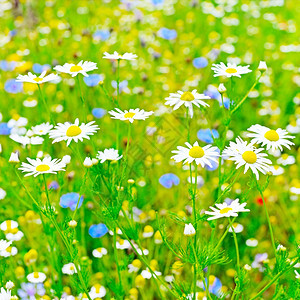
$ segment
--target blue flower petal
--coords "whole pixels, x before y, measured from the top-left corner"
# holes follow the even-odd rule
[[[212,129],[213,130],[207,129],[200,129],[197,133],[197,135],[198,139],[206,143],[213,143],[213,137],[216,138],[220,137],[217,131],[218,130]]]
[[[70,208],[73,212],[76,208],[79,197],[79,194],[74,192],[70,193],[68,193],[61,196],[60,201],[60,206],[64,208]],[[80,208],[83,202],[84,197],[82,196],[81,195],[80,200],[78,206],[78,208]]]
[[[174,184],[175,186],[179,184],[180,180],[175,174],[171,173],[169,173],[162,175],[159,179],[159,183],[166,188],[171,188]]]
[[[93,87],[98,85],[100,81],[104,81],[102,80],[104,79],[102,75],[98,74],[92,74],[87,77],[84,77],[83,79],[86,85],[90,87]]]
[[[103,117],[107,112],[105,109],[99,108],[94,108],[92,111],[93,116],[96,118],[98,118],[98,119]]]
[[[102,223],[99,224],[91,225],[89,229],[89,233],[91,237],[96,238],[100,238],[104,236],[108,231],[108,229],[106,225]]]
[[[167,40],[171,40],[176,39],[177,35],[177,34],[176,30],[174,30],[166,28],[161,28],[158,32],[158,36],[162,38]]]
[[[5,91],[9,93],[13,93],[14,94],[19,93],[23,91],[23,84],[22,82],[18,82],[14,79],[10,79],[6,81],[4,87]]]
[[[208,60],[204,57],[197,57],[199,58],[195,58],[193,61],[193,64],[195,68],[199,69],[201,68],[205,68],[208,64]]]

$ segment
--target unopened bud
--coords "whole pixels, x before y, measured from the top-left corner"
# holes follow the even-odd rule
[[[265,61],[260,61],[258,68],[258,70],[263,72],[267,70],[267,65]]]

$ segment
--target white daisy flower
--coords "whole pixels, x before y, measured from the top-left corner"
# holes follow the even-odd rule
[[[11,245],[12,241],[8,241],[1,239],[0,242],[0,252],[5,250]]]
[[[266,158],[267,154],[265,153],[260,153],[265,149],[261,148],[255,148],[252,143],[247,144],[247,142],[238,137],[235,143],[231,141],[229,146],[227,146],[223,152],[223,158],[228,159],[234,161],[236,165],[236,169],[237,169],[245,165],[244,175],[248,171],[249,167],[256,176],[257,180],[259,179],[259,175],[258,171],[264,174],[270,171],[270,169],[272,162]]]
[[[105,296],[106,295],[106,291],[105,287],[100,285],[101,284],[96,284],[94,285],[93,285],[89,294],[92,299],[101,298]]]
[[[27,99],[23,101],[23,105],[26,107],[30,107],[29,108],[37,106],[38,102],[36,99]]]
[[[144,228],[144,230],[142,234],[143,237],[145,238],[149,238],[153,236],[154,232],[154,230],[152,226],[148,225],[147,224]]]
[[[111,149],[106,149],[103,151],[98,151],[98,153],[96,157],[100,160],[101,163],[103,163],[107,160],[111,161],[115,161],[120,159],[124,156],[123,155],[119,155],[118,150],[117,150],[113,148],[109,148]]]
[[[0,256],[5,257],[15,256],[18,252],[18,249],[15,247],[13,247],[9,246],[9,247],[2,251],[0,251]]]
[[[25,147],[27,145],[39,145],[43,143],[44,139],[42,137],[36,136],[31,137],[27,136],[21,136],[17,134],[12,134],[8,137],[16,142],[21,144]]]
[[[152,274],[147,268],[145,271],[144,269],[141,273],[142,277],[146,279],[150,279],[153,275],[155,277],[163,275],[162,274],[162,273],[158,271],[154,271],[154,274]]]
[[[212,162],[218,163],[219,152],[217,147],[213,147],[212,145],[207,145],[203,147],[199,146],[198,142],[197,141],[192,145],[187,142],[185,144],[187,147],[178,146],[176,151],[175,149],[171,152],[176,154],[170,158],[174,159],[176,163],[183,161],[184,164],[188,163],[191,164],[194,160],[197,165],[201,164],[200,165],[204,168],[206,164],[207,165],[212,168]]]
[[[208,99],[212,99],[208,96],[203,95],[205,94],[199,94],[196,89],[191,92],[184,92],[179,90],[177,93],[170,93],[169,97],[165,98],[166,101],[165,104],[166,105],[174,106],[172,110],[176,110],[183,105],[189,110],[189,114],[192,119],[193,116],[193,105],[198,106],[196,107],[200,108],[200,106],[209,107],[209,104],[201,100]]]
[[[35,177],[41,174],[51,173],[52,174],[57,174],[58,171],[65,171],[65,169],[63,169],[67,166],[59,159],[53,159],[49,156],[50,157],[46,157],[42,160],[38,158],[36,159],[27,158],[28,163],[24,163],[24,161],[19,169],[20,170],[24,173],[25,172],[29,172],[24,177],[34,175],[34,178]]]
[[[256,247],[258,244],[258,240],[254,238],[251,238],[246,240],[246,245],[249,247]]]
[[[0,200],[3,200],[6,196],[7,194],[5,190],[1,188],[0,189]]]
[[[120,239],[120,240],[116,242],[116,248],[119,249],[123,250],[125,249],[129,249],[131,246],[128,240],[126,240]]]
[[[253,71],[249,69],[249,65],[245,66],[238,66],[235,64],[228,63],[227,66],[222,62],[219,64],[213,64],[211,69],[215,72],[214,77],[220,76],[224,76],[229,77],[235,76],[240,78],[242,74],[246,74]]]
[[[277,165],[273,166],[270,168],[271,173],[272,171],[273,176],[275,176],[282,175],[284,172],[284,168],[281,167]]]
[[[300,279],[300,274],[296,271],[298,270],[294,270],[295,276],[296,279]]]
[[[41,283],[45,281],[46,279],[46,275],[44,273],[40,272],[34,272],[27,275],[27,280],[32,283]]]
[[[215,205],[217,208],[210,206],[211,211],[205,211],[205,214],[211,215],[213,215],[206,220],[211,220],[218,219],[224,217],[237,217],[239,212],[246,212],[250,211],[249,209],[245,209],[246,203],[239,204],[239,199],[237,199],[228,204],[225,202],[221,204],[216,203]]]
[[[296,161],[295,157],[291,155],[288,155],[287,153],[283,153],[285,154],[282,154],[280,158],[277,159],[277,163],[284,166],[293,165]]]
[[[0,299],[3,300],[8,300],[12,299],[11,292],[8,288],[6,291],[3,287],[1,287],[0,294]]]
[[[109,111],[109,114],[113,116],[110,118],[117,119],[124,121],[128,121],[132,124],[134,120],[144,120],[146,119],[153,114],[153,111],[147,112],[143,110],[138,109],[140,108],[126,110],[123,113],[120,109],[116,108],[115,109],[116,111],[113,110]]]
[[[92,253],[94,257],[99,258],[100,258],[105,255],[107,255],[108,252],[106,248],[101,247],[99,248],[94,249]]]
[[[18,223],[16,221],[12,220],[7,220],[3,222],[0,225],[0,229],[5,232],[8,231],[15,229],[19,228],[18,227]]]
[[[251,141],[254,145],[255,143],[259,144],[262,144],[262,146],[266,146],[267,150],[271,149],[273,151],[277,150],[279,148],[282,152],[283,150],[283,146],[289,149],[290,149],[290,145],[294,145],[295,144],[288,139],[290,139],[296,138],[293,136],[289,135],[289,134],[286,130],[278,128],[277,130],[271,130],[270,128],[256,124],[257,125],[252,125],[248,130],[247,136],[252,139]]]
[[[96,122],[94,121],[90,122],[86,124],[82,123],[79,127],[79,119],[77,118],[74,123],[74,124],[68,122],[62,123],[58,123],[49,133],[50,138],[54,139],[52,143],[54,143],[62,141],[67,141],[67,145],[68,147],[72,140],[74,140],[77,144],[78,140],[83,141],[84,137],[86,139],[90,139],[89,135],[93,135],[96,131],[100,129],[97,125],[92,125]]]
[[[239,233],[243,231],[244,227],[243,225],[238,223],[234,222],[232,228],[230,225],[229,230],[229,232],[233,232],[234,229],[235,234],[236,233]],[[232,229],[233,226],[233,230]]]
[[[46,76],[47,71],[43,71],[40,76],[38,76],[29,72],[28,75],[19,75],[16,80],[18,82],[25,82],[30,83],[41,84],[46,82],[58,80],[59,78],[60,77],[56,74],[50,74]]]
[[[53,127],[53,125],[48,122],[46,123],[44,123],[31,127],[31,129],[34,135],[40,135],[38,136],[46,135]]]
[[[7,240],[12,241],[17,241],[21,240],[24,235],[24,233],[16,228],[12,230],[10,230],[5,232],[6,238]]]
[[[72,77],[74,77],[80,73],[81,74],[86,77],[90,76],[86,73],[88,72],[97,69],[97,63],[86,61],[81,60],[77,65],[71,63],[65,63],[62,67],[61,65],[57,65],[54,69],[59,72],[71,74]]]
[[[62,269],[63,274],[72,275],[78,272],[77,271],[77,270],[74,264],[75,263],[67,263],[69,264],[65,264]]]
[[[131,264],[128,265],[128,272],[130,273],[134,273],[132,272],[136,273],[138,272],[142,265],[141,261],[138,259],[134,259]]]
[[[132,53],[127,53],[127,52],[122,55],[120,54],[116,51],[115,50],[113,54],[109,54],[108,52],[104,52],[104,54],[103,58],[107,59],[116,60],[121,60],[119,59],[128,60],[135,60],[137,57],[137,55]]]

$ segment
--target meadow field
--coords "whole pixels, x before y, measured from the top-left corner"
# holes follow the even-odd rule
[[[47,0],[0,0],[0,300],[20,299],[69,300],[119,299],[134,300],[167,299],[209,300],[300,299],[300,179],[299,175],[300,89],[300,2],[295,0]]]

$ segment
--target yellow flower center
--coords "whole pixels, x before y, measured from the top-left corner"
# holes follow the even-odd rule
[[[264,137],[270,141],[278,141],[279,139],[279,137],[278,133],[274,130],[270,130],[266,132],[264,136]]]
[[[255,153],[252,151],[245,151],[242,155],[242,157],[247,163],[252,164],[256,162],[257,161],[257,157]]]
[[[50,167],[49,166],[45,164],[40,164],[42,165],[38,165],[36,168],[36,171],[40,172],[44,172],[50,170]]]
[[[196,146],[192,147],[189,151],[189,155],[194,158],[200,158],[204,156],[204,154],[205,154],[203,149],[201,149],[203,148],[199,146]]]
[[[124,114],[124,117],[127,118],[133,118],[135,114],[136,113],[130,112],[128,112]]]
[[[232,74],[237,73],[237,70],[234,68],[227,68],[226,71],[227,73]]]
[[[18,233],[18,228],[13,228],[15,229],[9,228],[5,231],[6,234],[10,233],[14,234]]]
[[[70,72],[78,72],[84,69],[80,66],[76,65],[75,65],[70,68]]]
[[[221,215],[222,214],[225,214],[232,210],[232,208],[230,207],[226,207],[224,208],[219,211]]]
[[[288,156],[289,157],[287,153],[286,153],[282,155],[282,159],[286,160],[287,158],[288,160]]]
[[[70,268],[71,272],[72,271],[75,269],[73,265],[71,265]]]
[[[66,134],[68,137],[72,137],[77,136],[80,134],[81,134],[82,130],[76,125],[71,125],[67,130]]]
[[[34,81],[39,82],[43,80],[43,78],[41,78],[37,77],[33,79]]]
[[[100,291],[101,285],[100,284],[96,284],[94,285],[95,289],[95,290],[97,294],[101,292]]]
[[[38,272],[34,272],[33,275],[34,278],[39,278],[39,273]]]
[[[185,92],[181,95],[180,99],[184,101],[193,101],[195,99],[194,95],[190,92]]]
[[[12,247],[10,245],[7,249],[6,247],[6,251],[9,253],[11,253],[12,249]]]

